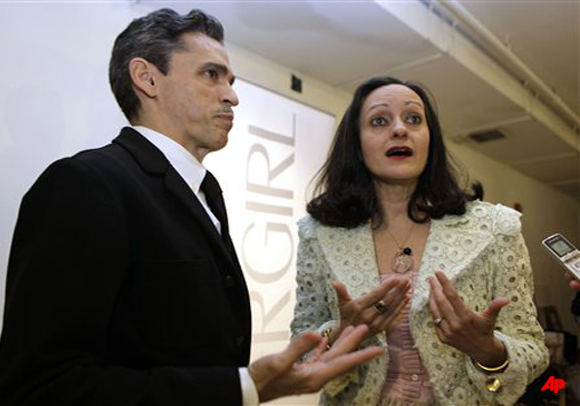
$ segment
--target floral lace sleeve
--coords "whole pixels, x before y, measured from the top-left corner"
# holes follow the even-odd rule
[[[496,324],[496,337],[504,343],[510,358],[509,368],[502,373],[493,375],[485,374],[475,367],[471,361],[467,360],[467,368],[469,377],[487,403],[504,405],[513,404],[524,393],[526,386],[536,378],[548,366],[549,356],[544,341],[543,331],[537,320],[537,313],[533,300],[533,283],[529,255],[520,229],[519,214],[498,204],[494,224],[496,238],[488,260],[492,262],[493,282],[491,288],[492,298],[507,297],[512,301],[502,309]],[[501,385],[500,391],[494,393],[486,388],[492,379],[498,379]]]
[[[294,314],[294,318],[291,323],[292,339],[304,331],[316,331],[320,332],[336,323],[332,319],[329,301],[329,290],[328,281],[330,272],[324,258],[317,241],[313,236],[312,218],[307,217],[300,220],[299,225],[299,243],[297,257],[297,275],[296,302]]]
[[[330,284],[332,278],[330,268],[326,262],[318,241],[315,237],[315,227],[313,219],[308,216],[298,222],[300,239],[297,256],[297,276],[296,301],[294,317],[291,323],[291,331],[292,339],[306,331],[316,331],[320,333],[326,329],[335,327],[338,323],[338,318],[335,292]],[[334,379],[325,386],[326,395],[335,396],[348,386],[349,382],[356,382],[359,376],[356,369],[351,372]]]

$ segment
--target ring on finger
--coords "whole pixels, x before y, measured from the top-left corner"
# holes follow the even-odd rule
[[[434,319],[434,323],[436,327],[439,327],[442,322],[444,319],[442,317],[438,317]]]
[[[387,306],[383,300],[379,300],[378,302],[374,303],[374,307],[379,314],[382,314],[387,311]]]

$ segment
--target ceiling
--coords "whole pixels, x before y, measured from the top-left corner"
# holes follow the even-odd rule
[[[225,26],[227,41],[343,90],[353,91],[357,84],[374,75],[389,75],[421,82],[436,96],[438,109],[446,137],[473,148],[580,200],[580,29],[580,0],[474,1],[413,0],[401,1],[333,1],[313,0],[293,1],[267,1],[163,2],[168,6],[185,13],[194,5],[219,18]],[[479,144],[468,137],[470,133],[498,128],[507,137]]]

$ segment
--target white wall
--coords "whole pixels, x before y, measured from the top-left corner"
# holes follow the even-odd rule
[[[3,61],[0,65],[0,290],[0,314],[3,310],[5,275],[8,252],[20,199],[45,167],[57,158],[70,155],[79,150],[108,143],[125,121],[110,92],[107,79],[107,65],[113,40],[135,13],[126,4],[71,4],[11,4],[0,4],[0,46]]]

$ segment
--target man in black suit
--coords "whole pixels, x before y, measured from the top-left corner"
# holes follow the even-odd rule
[[[252,321],[246,285],[229,234],[226,212],[217,180],[200,165],[205,155],[226,145],[238,99],[231,86],[234,80],[223,44],[222,24],[197,9],[184,16],[164,8],[132,22],[116,39],[110,63],[110,81],[115,97],[132,126],[123,129],[110,145],[57,161],[44,172],[23,199],[14,236],[9,263],[3,336],[0,342],[0,402],[1,406],[231,405],[254,404],[281,396],[316,391],[328,380],[381,353],[377,348],[350,353],[364,337],[367,328],[350,329],[326,352],[324,339],[313,333],[305,334],[279,353],[258,359],[248,367]],[[301,364],[298,359],[313,349],[313,356]]]

